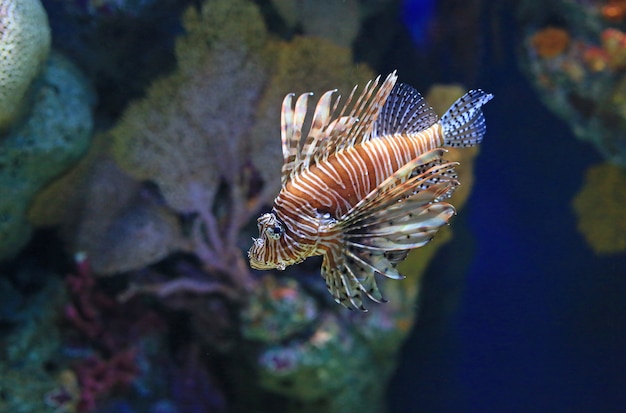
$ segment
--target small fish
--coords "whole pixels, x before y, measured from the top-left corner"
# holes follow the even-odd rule
[[[333,98],[336,90],[328,91],[321,96],[309,121],[307,116],[310,93],[300,95],[294,103],[294,94],[288,94],[282,103],[281,130],[283,159],[282,188],[275,200],[272,211],[258,217],[259,238],[254,239],[248,254],[253,269],[282,269],[312,256],[323,255],[322,275],[335,301],[350,309],[355,308],[365,311],[362,301],[363,294],[377,302],[385,302],[376,282],[376,274],[395,279],[405,278],[396,269],[398,263],[405,259],[409,250],[425,245],[455,213],[454,207],[445,202],[458,184],[454,162],[443,161],[444,147],[464,147],[476,145],[482,140],[486,127],[481,107],[494,96],[479,90],[472,90],[455,102],[438,122],[433,110],[413,87],[398,82],[394,71],[382,83],[380,77],[368,83],[358,96],[356,86],[340,109],[340,97]]]

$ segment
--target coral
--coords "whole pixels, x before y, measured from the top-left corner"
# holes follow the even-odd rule
[[[403,300],[398,290],[391,291],[393,303],[367,315],[328,311],[328,307],[318,302],[293,279],[279,279],[267,274],[263,280],[261,289],[251,297],[241,312],[241,330],[246,340],[262,345],[253,368],[259,372],[258,385],[267,391],[285,396],[289,401],[282,411],[293,412],[311,412],[315,411],[336,412],[349,411],[378,412],[382,410],[382,384],[392,372],[394,354],[412,324],[404,318],[412,319],[414,300]],[[245,403],[240,409],[246,410]]]
[[[602,45],[608,57],[608,64],[611,69],[616,70],[626,69],[626,34],[619,30],[610,28],[603,31],[601,35]]]
[[[540,58],[552,58],[561,54],[568,48],[570,41],[570,37],[567,31],[561,28],[553,27],[546,27],[535,32],[530,39],[530,43]]]
[[[288,346],[280,345],[270,346],[259,355],[260,379],[262,386],[295,399],[309,402],[325,398],[332,399],[331,395],[336,395],[340,389],[348,385],[356,385],[353,381],[354,373],[360,370],[358,365],[366,358],[363,353],[367,353],[367,348],[354,342],[357,338],[345,330],[336,316],[326,315],[320,321],[314,333],[306,340],[293,340]]]
[[[587,171],[584,184],[580,191],[573,200],[573,206],[578,218],[578,229],[584,236],[587,242],[597,254],[608,254],[626,251],[626,217],[624,213],[624,205],[626,205],[626,171],[622,168],[607,163],[592,167]]]
[[[520,58],[524,70],[535,86],[541,98],[548,107],[567,122],[577,137],[593,143],[606,159],[617,164],[626,165],[626,137],[624,133],[626,121],[624,106],[624,70],[626,66],[626,35],[621,27],[608,27],[601,13],[602,2],[586,2],[560,1],[552,3],[547,7],[543,2],[525,0],[524,13],[520,13],[526,33]],[[541,26],[554,15],[562,16],[559,29]],[[545,44],[536,40],[546,38]],[[609,5],[617,6],[617,1]]]
[[[97,400],[105,395],[107,395],[119,388],[125,388],[136,379],[139,373],[134,349],[127,350],[118,352],[108,359],[104,359],[94,356],[87,358],[74,369],[77,377],[80,390],[80,401],[77,408],[79,412],[88,412],[94,410],[97,405]]]
[[[93,353],[75,363],[73,370],[76,375],[80,391],[79,411],[92,411],[99,399],[117,390],[125,388],[145,373],[140,367],[139,361],[142,356],[144,343],[153,335],[163,329],[163,323],[157,314],[136,300],[121,304],[97,287],[96,280],[92,274],[89,262],[84,255],[77,255],[76,260],[76,272],[66,276],[66,283],[71,301],[65,306],[64,315],[74,334],[74,345],[86,345],[93,349]]]
[[[626,1],[622,0],[608,0],[607,4],[603,5],[600,10],[601,10],[601,14],[606,20],[614,22],[622,22],[626,16]]]
[[[200,10],[190,9],[185,13],[183,21],[187,34],[177,40],[176,51],[179,68],[175,73],[154,83],[144,99],[131,105],[120,122],[112,131],[114,157],[123,170],[139,180],[149,180],[157,184],[167,206],[191,221],[188,249],[200,259],[209,273],[225,275],[241,288],[251,283],[247,264],[243,259],[238,242],[239,232],[262,205],[269,204],[279,189],[281,156],[278,131],[280,103],[286,92],[310,90],[318,92],[365,79],[370,73],[367,69],[354,67],[349,51],[319,39],[297,38],[290,42],[278,41],[269,37],[257,7],[245,1],[209,1]]]
[[[101,409],[118,387],[136,389],[152,367],[145,355],[146,328],[160,322],[147,303],[159,302],[157,307],[181,322],[172,333],[168,349],[179,347],[173,368],[169,396],[174,402],[222,411],[226,404],[236,407],[258,406],[259,399],[280,399],[281,411],[374,412],[383,411],[385,383],[393,372],[397,350],[413,324],[421,272],[445,239],[441,237],[403,263],[402,271],[410,277],[403,283],[386,283],[383,288],[391,303],[371,310],[367,315],[338,311],[319,278],[319,265],[293,267],[287,279],[268,273],[259,279],[249,271],[240,247],[248,244],[259,209],[269,206],[280,186],[281,152],[279,134],[281,101],[286,93],[321,92],[338,87],[344,94],[373,76],[366,65],[355,65],[350,51],[320,38],[297,36],[286,42],[269,35],[257,6],[245,0],[209,0],[201,8],[190,8],[183,16],[184,34],[176,40],[177,70],[153,83],[143,98],[130,105],[114,128],[98,137],[91,153],[73,170],[41,195],[29,214],[36,223],[60,224],[66,241],[72,251],[87,251],[88,262],[80,254],[76,273],[66,276],[70,299],[64,313],[73,349],[81,350],[72,368],[80,391],[81,410],[97,405]],[[459,90],[444,88],[432,93],[442,102]],[[218,388],[232,384],[227,404]],[[108,278],[98,276],[126,272],[127,276]],[[215,358],[220,369],[210,370]],[[187,394],[199,395],[190,402]]]
[[[58,372],[62,367],[59,361],[59,354],[61,346],[61,336],[56,324],[58,312],[66,297],[62,284],[53,274],[41,273],[40,269],[34,269],[37,273],[32,275],[43,281],[39,289],[23,295],[20,305],[14,309],[15,313],[9,318],[0,318],[0,378],[0,412],[41,413],[53,411],[48,397],[68,383],[64,375]],[[71,396],[62,403],[68,413],[78,400],[72,399]],[[1,295],[0,302],[4,302],[8,297]],[[6,279],[7,274],[1,274],[0,279]],[[9,292],[15,297],[17,291]]]
[[[60,56],[52,54],[43,72],[43,79],[36,87],[33,98],[35,103],[28,118],[24,123],[14,127],[11,131],[0,143],[0,186],[4,191],[0,203],[0,259],[9,257],[19,250],[29,238],[31,226],[26,219],[26,211],[36,193],[54,177],[72,165],[84,152],[88,146],[92,128],[92,115],[90,110],[93,100],[90,89],[76,68]]]
[[[289,338],[307,328],[312,321],[318,316],[319,309],[315,301],[301,290],[302,288],[295,279],[279,279],[269,276],[265,276],[258,287],[248,299],[241,314],[242,322],[242,335],[249,340],[256,340],[268,342],[278,342]]]
[[[0,5],[0,59],[2,63],[0,70],[0,131],[6,131],[20,113],[29,87],[44,65],[50,49],[50,31],[46,14],[39,0],[1,0]]]
[[[148,265],[165,257],[177,249],[184,249],[186,244],[181,238],[179,221],[173,213],[161,205],[152,192],[120,169],[110,158],[107,152],[111,136],[100,134],[95,137],[89,152],[74,168],[55,181],[38,194],[29,211],[29,220],[36,226],[59,226],[69,253],[84,252],[90,259],[93,270],[100,275],[114,274]]]

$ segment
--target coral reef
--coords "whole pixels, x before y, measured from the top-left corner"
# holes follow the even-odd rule
[[[141,368],[141,359],[149,357],[150,351],[146,349],[150,341],[158,338],[165,325],[156,313],[136,300],[121,304],[113,298],[96,287],[96,281],[92,274],[89,262],[84,255],[79,254],[76,258],[76,271],[65,278],[70,298],[64,309],[65,320],[73,328],[71,341],[75,347],[86,347],[94,351],[81,352],[86,356],[79,356],[72,367],[77,379],[80,396],[77,408],[81,412],[92,411],[97,405],[98,400],[117,391],[126,389],[148,372]]]
[[[623,211],[626,204],[626,171],[618,166],[607,164],[603,164],[592,167],[587,171],[584,185],[572,202],[578,218],[578,228],[592,249],[598,254],[620,253],[626,250],[626,216]]]
[[[46,377],[51,383],[41,400],[57,411],[179,411],[251,411],[261,405],[273,410],[289,412],[384,412],[385,385],[395,368],[395,355],[414,323],[421,274],[451,231],[411,255],[400,267],[407,280],[382,285],[389,304],[373,307],[367,315],[340,310],[328,295],[314,259],[285,271],[286,278],[273,273],[257,274],[249,270],[242,251],[255,231],[253,217],[270,205],[280,186],[280,106],[285,93],[321,92],[338,88],[343,94],[374,76],[365,64],[355,64],[350,50],[339,45],[351,43],[363,18],[384,3],[377,0],[333,2],[334,18],[322,22],[313,1],[273,1],[274,8],[291,7],[289,40],[280,39],[268,31],[260,8],[248,0],[210,0],[185,10],[182,19],[183,32],[175,41],[176,69],[154,82],[131,105],[115,107],[122,115],[112,128],[96,135],[86,156],[44,189],[53,174],[39,173],[42,179],[20,179],[34,186],[19,211],[25,226],[57,226],[67,252],[76,253],[76,269],[65,277],[68,298],[61,312],[64,356],[57,370]],[[463,189],[455,194],[455,204],[463,203],[471,186],[473,152],[449,153],[451,160],[463,155]],[[440,86],[428,94],[432,105],[445,108],[463,92],[460,86]],[[140,7],[140,2],[79,2],[68,0],[63,4],[89,6],[100,22],[106,12],[97,5],[125,4]],[[12,286],[0,280],[0,292],[11,297]],[[21,303],[6,300],[7,314]],[[309,35],[333,35],[333,41]],[[23,218],[28,206],[28,222]]]
[[[61,282],[56,278],[47,274],[36,273],[28,277],[36,276],[42,285],[38,291],[28,294],[20,293],[15,286],[16,281],[10,282],[7,274],[0,274],[0,280],[6,283],[10,283],[17,289],[8,295],[3,290],[1,308],[6,308],[6,297],[21,297],[20,304],[9,311],[0,311],[0,388],[0,412],[32,413],[56,411],[63,412],[71,412],[77,404],[75,389],[72,385],[73,374],[65,370],[57,363],[61,346],[61,336],[56,324],[58,312],[65,298],[64,290]],[[41,271],[37,269],[22,269],[22,271]],[[32,285],[20,290],[32,289]]]
[[[520,58],[524,70],[535,86],[545,104],[568,123],[577,137],[593,143],[606,159],[626,167],[626,107],[624,70],[626,66],[626,29],[622,17],[624,3],[617,1],[591,1],[587,2],[558,0],[551,2],[546,6],[545,2],[526,0],[521,4],[519,14],[526,33]],[[559,26],[545,25],[545,21],[554,21],[551,16],[558,16]]]
[[[53,178],[68,168],[84,153],[88,146],[92,129],[92,120],[91,107],[94,99],[91,91],[82,76],[73,65],[58,55],[53,54],[49,59],[43,73],[41,82],[36,85],[32,95],[34,104],[29,116],[23,123],[13,126],[12,130],[0,143],[0,187],[4,188],[0,201],[0,259],[10,257],[22,247],[30,236],[31,225],[26,219],[26,211],[36,193]]]
[[[0,70],[0,132],[5,132],[20,114],[24,106],[26,94],[31,84],[42,68],[49,52],[51,39],[47,16],[39,0],[1,0],[0,5],[0,59],[2,63]]]

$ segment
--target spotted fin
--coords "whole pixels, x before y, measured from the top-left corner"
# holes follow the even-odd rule
[[[437,122],[438,118],[436,114],[417,90],[410,86],[405,84],[400,83],[395,85],[391,93],[385,103],[374,125],[373,137],[382,137],[394,134],[404,134],[417,133],[430,127]]]
[[[423,246],[431,240],[435,234],[455,213],[454,207],[446,202],[437,202],[448,195],[458,184],[454,170],[454,164],[441,161],[443,150],[438,149],[423,154],[398,170],[335,224],[341,228],[342,242],[325,255],[322,272],[330,292],[337,302],[347,307],[363,310],[362,294],[377,302],[385,302],[376,282],[376,276],[381,275],[395,279],[403,278],[395,266],[406,257],[407,251]]]
[[[464,147],[473,146],[481,142],[486,130],[486,126],[484,116],[482,112],[481,107],[493,98],[493,95],[487,93],[479,89],[480,90],[471,90],[454,103],[441,118],[440,123],[442,127],[445,146],[460,147]]]

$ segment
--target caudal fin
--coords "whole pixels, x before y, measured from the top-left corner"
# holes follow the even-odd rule
[[[486,103],[494,96],[479,89],[469,91],[452,105],[442,117],[440,121],[443,131],[444,145],[452,147],[464,147],[473,146],[481,142],[486,130],[485,120],[481,108]]]

